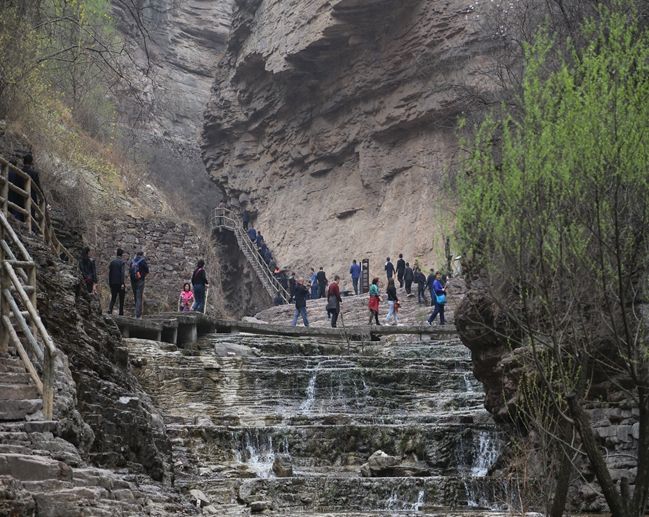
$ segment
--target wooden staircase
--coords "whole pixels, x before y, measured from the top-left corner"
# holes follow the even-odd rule
[[[240,249],[252,267],[260,281],[270,296],[274,299],[278,294],[286,304],[289,302],[290,296],[287,291],[275,277],[273,273],[263,259],[256,246],[250,239],[239,220],[238,214],[228,209],[222,208],[215,208],[212,213],[210,224],[212,231],[219,230],[224,230],[233,231]]]
[[[24,231],[41,237],[59,257],[72,261],[72,256],[61,244],[55,236],[48,213],[45,195],[31,180],[30,176],[0,157],[0,416],[0,423],[39,420],[51,421],[54,415],[55,363],[58,352],[39,316],[36,301],[37,287],[35,263],[9,221],[14,221]],[[22,178],[22,189],[10,181],[10,177]]]

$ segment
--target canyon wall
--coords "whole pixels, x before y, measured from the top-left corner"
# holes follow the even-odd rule
[[[206,174],[204,165],[201,159],[199,142],[204,110],[215,75],[216,67],[225,46],[230,22],[231,0],[137,0],[133,2],[112,0],[113,9],[120,33],[124,36],[131,57],[138,70],[132,70],[133,81],[143,92],[136,99],[129,91],[119,100],[124,138],[124,146],[133,161],[142,164],[149,177],[144,183],[151,182],[173,200],[175,205],[189,211],[197,221],[203,223],[211,209],[218,204],[219,191]]]
[[[444,237],[453,231],[453,203],[443,192],[444,182],[458,165],[457,122],[466,113],[480,111],[481,101],[493,94],[493,86],[484,73],[494,46],[473,6],[458,0],[435,2],[416,0],[235,0],[231,30],[225,55],[220,62],[205,120],[203,150],[204,163],[233,206],[247,206],[282,263],[304,272],[308,266],[324,266],[327,271],[345,273],[352,258],[370,257],[373,272],[382,273],[384,258],[402,252],[407,260],[419,259],[425,267],[440,267],[443,262]]]

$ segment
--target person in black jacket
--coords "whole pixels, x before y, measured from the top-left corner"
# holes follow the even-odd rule
[[[411,297],[412,285],[414,278],[414,274],[413,270],[410,266],[410,264],[406,262],[405,267],[403,278],[405,285],[405,290],[407,295]]]
[[[295,310],[293,319],[291,324],[294,328],[297,324],[298,315],[301,315],[305,327],[309,326],[306,308],[306,302],[309,297],[309,290],[304,285],[304,278],[299,278],[296,284],[294,296],[295,304]]]
[[[90,247],[83,247],[79,261],[79,267],[82,277],[82,282],[88,293],[95,294],[96,290],[97,279],[95,261],[90,256]]]
[[[418,304],[426,304],[427,302],[425,293],[426,285],[426,277],[417,266],[414,271],[414,281],[417,286],[418,294]]]
[[[406,265],[406,263],[403,258],[403,254],[399,254],[399,258],[397,261],[396,266],[397,278],[399,282],[399,287],[402,288],[404,287],[404,276]]]
[[[139,319],[142,317],[143,309],[143,293],[145,285],[146,277],[150,271],[148,265],[147,261],[142,250],[139,250],[133,259],[130,264],[129,270],[129,274],[135,302],[135,317]]]
[[[111,298],[108,310],[108,314],[112,314],[115,302],[119,296],[119,310],[118,314],[123,317],[124,313],[125,283],[126,263],[123,257],[123,250],[119,247],[116,252],[116,258],[111,261],[109,265],[108,282],[111,293]]]
[[[325,297],[326,287],[327,289],[328,281],[326,275],[322,267],[321,266],[316,276],[319,288],[319,297],[321,298]]]
[[[387,288],[386,292],[388,299],[388,314],[386,315],[385,324],[389,323],[391,318],[394,318],[394,323],[396,326],[399,322],[398,315],[398,300],[396,288],[394,281],[394,279],[389,279]]]
[[[192,275],[191,281],[194,293],[195,301],[191,310],[198,312],[204,312],[205,305],[206,289],[209,284],[204,267],[205,264],[203,259],[198,260],[196,268]]]
[[[293,302],[296,286],[296,281],[295,274],[296,273],[292,272],[291,273],[288,280],[289,292],[289,303]]]
[[[391,262],[390,257],[387,257],[384,269],[385,269],[386,274],[387,278],[388,281],[392,279],[393,276],[395,271],[394,264]]]

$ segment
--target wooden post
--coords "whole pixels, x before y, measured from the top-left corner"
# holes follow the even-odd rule
[[[32,288],[30,295],[29,293],[31,303],[35,310],[38,311],[37,304],[37,297],[36,295],[37,291],[37,287],[36,266],[35,265],[30,268],[28,272],[29,284]],[[32,335],[36,336],[37,329],[33,318],[30,318],[31,325]]]
[[[52,243],[51,239],[47,239],[47,228],[48,224],[46,210],[47,212],[47,204],[42,196],[40,196],[40,207],[42,212],[41,227],[41,232],[43,237],[49,245]],[[58,255],[58,250],[57,253]]]
[[[0,163],[0,175],[4,180],[2,186],[2,195],[1,193],[2,201],[2,210],[6,218],[8,215],[8,204],[9,182],[9,166],[5,163]]]
[[[46,346],[43,368],[43,393],[42,397],[43,403],[43,412],[46,419],[51,420],[53,419],[54,399],[54,381],[55,377],[54,372],[54,362],[55,358]]]
[[[24,205],[27,212],[26,217],[28,232],[31,233],[32,229],[32,197],[31,199],[32,182],[31,177],[26,179],[25,190],[27,194],[27,198]]]
[[[0,353],[8,353],[9,336],[9,332],[0,325]],[[3,296],[0,296],[0,319],[5,316],[9,317],[9,307]],[[9,281],[3,266],[0,272],[0,294],[4,288],[9,288]],[[0,245],[0,261],[3,262],[7,258],[5,255],[4,247]],[[0,224],[0,241],[4,240],[4,225]],[[3,207],[6,211],[6,202]]]

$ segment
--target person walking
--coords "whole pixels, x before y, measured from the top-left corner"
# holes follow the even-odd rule
[[[361,267],[359,263],[354,259],[350,268],[350,272],[352,280],[353,287],[355,295],[359,295],[359,280],[361,273]]]
[[[255,229],[251,224],[247,231],[248,236],[253,243],[255,243],[257,238],[257,233]]]
[[[327,311],[331,317],[331,325],[334,329],[337,324],[337,320],[340,313],[340,304],[342,301],[339,286],[340,278],[338,275],[334,275],[334,281],[328,286],[327,303]]]
[[[304,285],[304,279],[300,277],[297,280],[294,297],[295,303],[295,310],[293,319],[291,324],[294,328],[297,324],[298,315],[301,316],[305,327],[309,327],[308,316],[307,318],[306,302],[309,295],[309,291]]]
[[[309,280],[310,284],[311,295],[311,299],[317,299],[319,296],[319,290],[317,278],[317,275],[314,269],[315,268],[311,268],[311,272]]]
[[[418,296],[418,304],[426,304],[427,302],[425,293],[426,285],[426,278],[425,276],[418,267],[415,267],[414,274],[414,281],[417,286]]]
[[[369,320],[368,324],[372,325],[372,319],[375,319],[376,325],[380,325],[378,317],[380,301],[379,285],[379,278],[374,278],[370,286],[369,291],[369,301],[368,306],[370,314]]]
[[[92,294],[96,294],[97,278],[95,260],[91,258],[90,247],[83,247],[79,260],[79,269],[81,273],[83,282],[82,282],[88,293]]]
[[[183,288],[180,294],[179,301],[179,312],[186,312],[191,311],[192,306],[195,300],[190,283],[187,282],[183,284]]]
[[[205,264],[203,259],[198,260],[197,265],[192,275],[191,280],[195,300],[191,310],[203,313],[205,309],[205,301],[206,291],[209,284],[204,267]]]
[[[328,284],[328,280],[322,266],[320,268],[316,276],[318,284],[319,292],[319,298],[325,297],[326,289]]]
[[[250,215],[247,209],[244,209],[242,213],[242,221],[244,229],[247,233],[249,225],[250,221]]]
[[[386,316],[385,323],[388,324],[393,318],[395,326],[399,322],[397,313],[398,309],[397,302],[398,304],[398,299],[394,279],[391,278],[388,282],[388,285],[386,289],[386,293],[388,298],[388,313]]]
[[[115,303],[119,296],[119,307],[118,314],[123,317],[124,313],[125,285],[126,271],[126,263],[123,258],[124,251],[119,247],[116,251],[116,257],[109,263],[108,282],[111,293],[111,298],[108,310],[108,314],[112,314]]]
[[[444,311],[446,300],[446,287],[442,283],[441,278],[441,274],[438,270],[435,274],[435,279],[433,283],[433,288],[434,296],[433,300],[434,304],[434,309],[427,321],[427,322],[430,327],[438,314],[440,317],[440,325],[445,325],[445,318]]]
[[[384,269],[385,269],[386,274],[388,282],[393,277],[395,270],[393,263],[391,261],[390,257],[387,257]]]
[[[296,282],[295,273],[291,272],[288,280],[289,292],[289,303],[292,303],[293,301],[296,286]]]
[[[413,270],[408,262],[406,262],[405,267],[404,274],[403,278],[405,283],[405,290],[408,297],[412,296],[412,285],[414,278],[414,274]]]
[[[431,298],[431,306],[434,306],[435,302],[434,284],[435,278],[434,270],[430,268],[430,272],[426,280],[426,284],[429,290]]]
[[[404,278],[406,263],[403,258],[403,254],[400,253],[397,262],[396,266],[397,278],[399,282],[399,287],[402,288],[404,287]]]
[[[130,265],[129,271],[131,283],[135,301],[135,318],[142,318],[143,308],[143,293],[145,285],[145,279],[149,272],[149,268],[143,251],[138,251]]]

